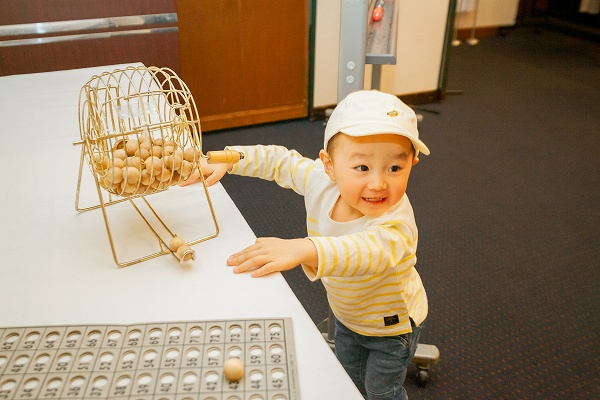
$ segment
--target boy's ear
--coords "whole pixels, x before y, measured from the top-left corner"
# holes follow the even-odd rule
[[[414,156],[413,159],[412,165],[414,166],[415,165],[419,162],[419,158],[418,156]]]
[[[332,181],[335,181],[335,177],[333,173],[333,163],[331,159],[331,158],[326,150],[322,149],[319,154],[319,157],[322,162],[324,166],[325,171]]]

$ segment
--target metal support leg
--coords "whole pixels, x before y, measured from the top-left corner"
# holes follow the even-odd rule
[[[471,36],[466,42],[470,45],[474,45],[478,44],[479,40],[475,37],[476,33],[477,17],[479,4],[479,0],[475,0],[475,7],[473,13],[473,23],[472,27]]]
[[[338,103],[346,97],[350,93],[364,88],[365,55],[366,51],[368,0],[342,0],[341,5],[340,36],[340,41],[338,71]]]
[[[373,63],[372,68],[371,89],[378,90],[380,89],[381,81],[381,65],[379,64],[374,64]]]
[[[323,337],[333,352],[335,349],[334,337],[335,333],[335,318],[331,309],[332,308],[328,308],[329,312],[328,314],[328,318],[321,322],[317,327],[321,333]]]

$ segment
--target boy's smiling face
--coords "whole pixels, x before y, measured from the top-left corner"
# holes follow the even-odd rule
[[[354,220],[363,216],[374,217],[379,217],[388,209],[400,201],[405,193],[412,167],[420,160],[415,155],[411,141],[406,137],[394,134],[381,134],[358,137],[353,137],[343,134],[337,134],[330,148],[330,153],[325,150],[321,150],[320,157],[324,165],[327,175],[336,182],[340,192],[340,197],[331,212],[331,219],[341,222]]]

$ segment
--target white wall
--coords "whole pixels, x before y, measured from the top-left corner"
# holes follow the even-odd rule
[[[474,19],[474,7],[477,0],[468,0],[467,3],[466,11],[456,13],[456,27],[460,29],[465,29],[472,28],[475,21],[477,27],[489,27],[510,26],[515,24],[519,4],[519,0],[479,0],[478,10],[477,8],[476,22]]]
[[[397,51],[397,65],[382,65],[381,90],[398,95],[436,91],[438,86],[449,0],[398,0],[399,4]],[[313,107],[329,106],[337,103],[337,75],[341,0],[317,0]],[[477,27],[492,27],[513,25],[515,23],[519,0],[480,0],[477,15]],[[466,11],[456,14],[456,26],[461,29],[472,28],[474,11]],[[371,75],[371,66],[367,65],[365,77],[365,87],[370,89]],[[473,5],[478,0],[467,0]]]
[[[437,90],[449,0],[398,0],[399,4],[398,37],[397,44],[397,65],[383,65],[380,90],[399,95],[432,91]],[[340,0],[317,0],[313,107],[319,107],[337,104],[337,77],[340,19]],[[371,67],[367,65],[365,77],[365,87],[370,89],[371,75]]]
[[[398,95],[434,91],[438,89],[438,84],[448,11],[449,0],[399,0],[399,17],[397,47],[397,65],[382,66],[381,90]],[[370,74],[365,81],[370,87]]]

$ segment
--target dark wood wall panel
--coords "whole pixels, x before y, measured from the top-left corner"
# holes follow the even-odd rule
[[[123,64],[141,62],[148,66],[168,67],[180,73],[178,41],[177,32],[167,33],[127,36],[98,39],[59,42],[40,45],[31,45],[0,48],[0,75],[9,75],[42,72],[116,64]]]
[[[84,19],[112,17],[117,16],[165,13],[176,13],[174,0],[46,0],[0,0],[0,25]]]
[[[148,66],[169,67],[180,75],[179,46],[178,32],[174,30],[98,38],[87,38],[37,44],[0,47],[0,75],[8,75],[69,69],[114,64],[141,62]],[[0,5],[0,25],[6,25],[116,17],[122,16],[177,13],[174,0],[46,0],[1,0]],[[164,28],[177,29],[177,23],[173,22],[164,26],[142,25],[128,28],[114,27],[93,31],[103,33],[110,33],[127,30],[145,30],[149,28]],[[84,34],[90,31],[75,31],[73,32],[0,37],[0,41],[28,38]]]

